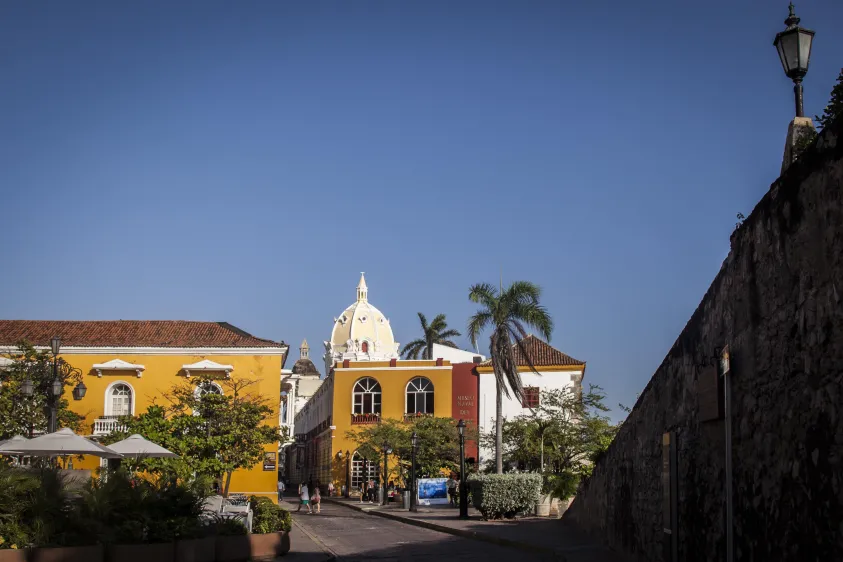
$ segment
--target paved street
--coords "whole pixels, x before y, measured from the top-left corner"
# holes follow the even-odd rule
[[[538,555],[481,541],[458,537],[355,511],[345,507],[324,502],[321,514],[309,515],[305,512],[293,513],[294,521],[334,553],[340,562],[348,562],[368,560],[395,561],[459,560],[464,561],[531,560],[553,560],[552,557]]]

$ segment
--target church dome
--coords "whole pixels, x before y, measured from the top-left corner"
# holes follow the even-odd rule
[[[308,358],[303,358],[296,361],[292,368],[292,374],[296,374],[304,376],[312,375],[318,376],[322,376],[318,370],[313,362]]]
[[[341,359],[364,360],[380,360],[397,358],[398,344],[395,340],[389,320],[382,312],[368,301],[368,291],[364,274],[362,274],[357,289],[357,300],[347,308],[335,319],[330,342],[325,342],[326,352],[326,367],[330,368],[334,361]]]

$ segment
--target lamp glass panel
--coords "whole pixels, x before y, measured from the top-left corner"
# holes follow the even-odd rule
[[[796,32],[792,32],[781,35],[781,43],[785,61],[785,72],[788,73],[798,68],[798,37]]]
[[[780,39],[776,43],[776,49],[779,56],[782,67],[786,75],[788,72],[786,60],[783,50],[783,44]]]
[[[800,67],[803,71],[807,71],[810,57],[812,40],[813,39],[812,35],[808,33],[800,32],[798,37],[799,55],[799,59]]]
[[[52,392],[54,396],[58,396],[61,394],[62,390],[62,382],[58,379],[57,379],[53,381],[52,386]]]

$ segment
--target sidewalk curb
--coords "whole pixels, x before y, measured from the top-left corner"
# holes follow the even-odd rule
[[[412,518],[399,516],[395,514],[382,511],[369,507],[357,506],[351,503],[338,501],[323,497],[322,501],[344,506],[350,509],[377,516],[398,521],[410,525],[465,538],[482,541],[529,552],[552,555],[560,562],[566,562],[567,558],[555,549],[544,547],[523,542],[506,539],[487,534],[464,530]]]
[[[324,562],[338,562],[342,559],[338,555],[302,525],[294,520],[291,522],[304,534],[322,549],[326,557]]]

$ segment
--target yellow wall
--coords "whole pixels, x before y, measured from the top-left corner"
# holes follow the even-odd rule
[[[340,451],[354,453],[357,444],[346,437],[347,431],[367,427],[362,425],[351,425],[352,401],[352,388],[360,378],[371,377],[380,382],[382,395],[382,417],[403,420],[406,402],[405,395],[407,383],[415,377],[426,377],[434,384],[434,414],[438,417],[452,417],[452,369],[449,361],[445,361],[441,367],[436,367],[436,361],[398,361],[395,367],[389,367],[389,362],[350,362],[348,369],[344,368],[340,365],[334,369],[333,425],[337,428],[333,430],[332,447],[332,461],[334,485],[339,490],[346,480],[346,471],[345,460],[337,462],[336,453]]]
[[[223,365],[233,365],[232,379],[244,378],[258,381],[251,388],[265,398],[273,413],[268,423],[278,427],[280,392],[280,374],[283,355],[170,355],[124,354],[114,355],[92,354],[62,354],[62,358],[75,368],[81,369],[87,390],[86,396],[80,401],[72,400],[70,387],[65,391],[72,410],[85,417],[86,435],[92,435],[94,420],[105,414],[106,389],[113,383],[118,381],[127,383],[133,388],[135,400],[133,414],[144,413],[151,404],[168,405],[163,395],[175,385],[194,384],[197,379],[187,380],[181,366],[207,359]],[[262,463],[250,470],[238,470],[232,477],[230,492],[264,495],[277,500],[277,457],[276,453],[276,471],[263,471]],[[98,377],[91,365],[104,363],[116,358],[131,363],[146,366],[139,379],[134,371],[102,371],[102,378]],[[81,462],[74,461],[74,468],[96,469],[99,465],[99,458],[88,457]],[[275,444],[266,446],[266,451],[278,451]]]

